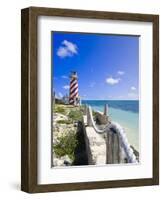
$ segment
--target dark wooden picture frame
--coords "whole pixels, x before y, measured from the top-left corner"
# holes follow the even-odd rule
[[[159,15],[143,14],[138,14],[124,13],[91,11],[75,10],[64,9],[48,8],[30,7],[28,8],[22,9],[21,14],[21,85],[21,190],[30,193],[43,192],[66,191],[71,190],[94,189],[121,187],[139,186],[158,185],[159,183]],[[81,18],[97,19],[126,20],[127,21],[152,22],[153,26],[153,177],[150,178],[123,180],[90,182],[54,184],[40,185],[37,182],[37,118],[37,44],[37,20],[39,16],[57,16]]]

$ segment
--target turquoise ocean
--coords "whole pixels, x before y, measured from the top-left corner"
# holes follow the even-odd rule
[[[125,130],[130,145],[134,146],[135,149],[139,151],[139,101],[137,100],[82,100],[82,104],[90,105],[94,110],[103,112],[105,104],[108,104],[109,107],[108,114],[110,116],[111,120],[120,124]]]

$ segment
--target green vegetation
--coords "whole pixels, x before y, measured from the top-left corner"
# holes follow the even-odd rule
[[[80,105],[80,110],[84,115],[85,110],[85,106],[84,105]]]
[[[68,117],[74,121],[81,121],[82,119],[82,112],[79,110],[71,110],[68,115]]]
[[[72,121],[70,120],[58,120],[57,123],[62,124],[72,124]]]
[[[97,120],[97,112],[93,110],[92,109],[92,114],[95,121]]]
[[[61,157],[67,155],[68,155],[71,160],[74,161],[75,157],[75,149],[78,143],[77,140],[75,131],[70,130],[66,135],[63,135],[57,138],[57,142],[56,143],[53,147],[54,153],[55,153],[57,157]]]
[[[54,107],[54,111],[58,113],[65,114],[66,111],[63,106],[61,106],[55,105]]]
[[[53,104],[53,109],[54,113],[58,114],[58,118],[56,121],[56,133],[55,142],[53,145],[53,152],[54,152],[56,157],[60,158],[67,155],[72,161],[73,163],[75,159],[75,151],[77,147],[78,143],[77,134],[76,135],[77,129],[78,121],[82,121],[82,117],[83,115],[81,110],[80,107],[76,107],[71,105],[67,105],[55,104],[54,106]]]
[[[93,109],[92,111],[93,117],[96,117],[97,113],[97,111],[96,113]]]

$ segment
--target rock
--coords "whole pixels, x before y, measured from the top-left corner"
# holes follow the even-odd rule
[[[68,106],[64,106],[65,114],[54,112],[53,113],[53,145],[55,146],[60,139],[59,139],[60,137],[68,135],[71,132],[76,132],[78,127],[78,122],[73,121],[72,120],[69,116],[68,113],[72,110],[74,110],[74,108],[75,107],[71,106],[67,105]],[[64,157],[57,157],[54,152],[53,155],[53,162],[54,166],[68,166],[72,165],[72,160],[70,159],[68,155],[62,156]],[[72,121],[72,123],[67,123],[65,123],[69,120],[69,121],[70,122]],[[76,109],[78,109],[79,108],[75,108]],[[62,122],[60,121],[61,119],[62,121]]]
[[[69,157],[68,155],[64,155],[66,156],[62,156],[61,158],[56,158],[56,156],[54,156],[53,161],[54,166],[71,166],[72,165],[72,161]]]
[[[97,124],[101,124],[105,125],[108,124],[109,120],[109,117],[98,111],[96,113],[96,122]]]
[[[65,156],[61,158],[64,160],[64,164],[67,166],[70,166],[72,164],[72,160],[70,159],[68,155],[65,155]]]
[[[60,120],[67,120],[69,118],[67,116],[60,113],[54,113],[53,116],[53,123],[55,121],[56,122]]]

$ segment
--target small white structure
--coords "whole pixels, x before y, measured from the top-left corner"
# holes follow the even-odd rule
[[[62,99],[64,103],[65,104],[69,104],[69,98],[67,94],[65,96],[64,95]]]

